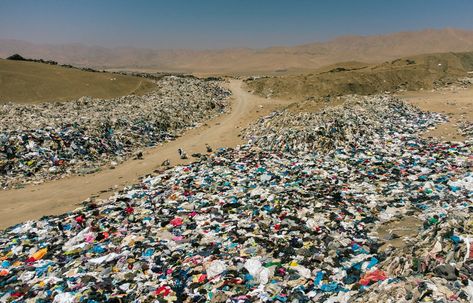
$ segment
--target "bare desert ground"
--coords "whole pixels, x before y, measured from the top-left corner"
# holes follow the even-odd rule
[[[463,121],[473,121],[473,88],[463,89],[456,89],[429,91],[425,91],[407,92],[400,95],[403,99],[417,106],[423,110],[437,112],[446,114],[449,118],[448,122],[440,125],[436,128],[424,134],[427,137],[436,137],[442,140],[462,141],[466,139],[458,131],[457,123]]]
[[[48,101],[65,101],[79,98],[83,96],[89,96],[97,98],[111,98],[126,95],[133,93],[138,94],[142,94],[148,91],[153,87],[152,83],[143,78],[108,73],[90,72],[69,68],[33,62],[13,61],[0,59],[0,102],[5,102],[36,103]]]

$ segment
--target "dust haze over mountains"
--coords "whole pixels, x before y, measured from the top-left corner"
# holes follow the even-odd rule
[[[473,50],[473,30],[449,29],[431,29],[409,32],[403,32],[374,36],[342,36],[328,41],[311,43],[302,45],[281,47],[276,46],[262,49],[236,48],[203,50],[179,49],[108,48],[81,44],[67,44],[61,45],[37,44],[16,40],[0,39],[0,57],[6,57],[14,53],[19,53],[25,57],[55,60],[61,63],[102,68],[140,69],[185,72],[231,73],[268,72],[287,70],[308,70],[343,61],[360,61],[370,63],[393,59],[405,56],[427,53],[450,52],[460,52]]]

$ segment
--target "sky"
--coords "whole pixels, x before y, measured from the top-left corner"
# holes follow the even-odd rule
[[[279,45],[294,45],[319,41],[325,41],[340,35],[369,35],[395,32],[448,27],[467,29],[473,29],[473,0],[218,0],[72,0],[0,0],[0,38],[23,40],[36,43],[56,44],[77,43],[108,47],[129,47],[166,49],[177,48],[210,49],[214,48],[245,47],[258,48]]]

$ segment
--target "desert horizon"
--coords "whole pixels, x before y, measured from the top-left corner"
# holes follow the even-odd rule
[[[290,46],[275,46],[257,49],[245,48],[235,48],[200,50],[190,49],[146,49],[126,47],[109,48],[101,46],[84,45],[79,43],[63,44],[37,44],[24,41],[5,39],[0,38],[0,57],[5,58],[17,52],[26,57],[57,61],[63,64],[69,64],[85,67],[112,69],[139,69],[151,71],[157,71],[197,73],[238,73],[292,71],[315,69],[328,65],[348,61],[358,61],[366,63],[377,63],[402,57],[431,53],[473,51],[473,30],[446,28],[444,29],[428,29],[417,31],[408,31],[378,35],[341,36],[322,42],[309,42],[305,44]]]

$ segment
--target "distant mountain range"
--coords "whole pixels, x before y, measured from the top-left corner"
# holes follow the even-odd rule
[[[15,40],[0,39],[0,57],[4,58],[17,52],[25,57],[59,61],[59,63],[98,68],[113,68],[142,69],[168,71],[221,73],[246,73],[269,72],[292,70],[305,70],[317,68],[326,65],[346,61],[360,61],[370,63],[380,62],[406,56],[428,53],[473,51],[473,30],[449,29],[431,29],[409,32],[403,32],[374,36],[343,36],[324,42],[320,42],[288,47],[272,47],[261,49],[237,48],[210,50],[173,49],[168,50],[135,48],[109,48],[79,44],[66,44],[62,45],[38,44]]]

